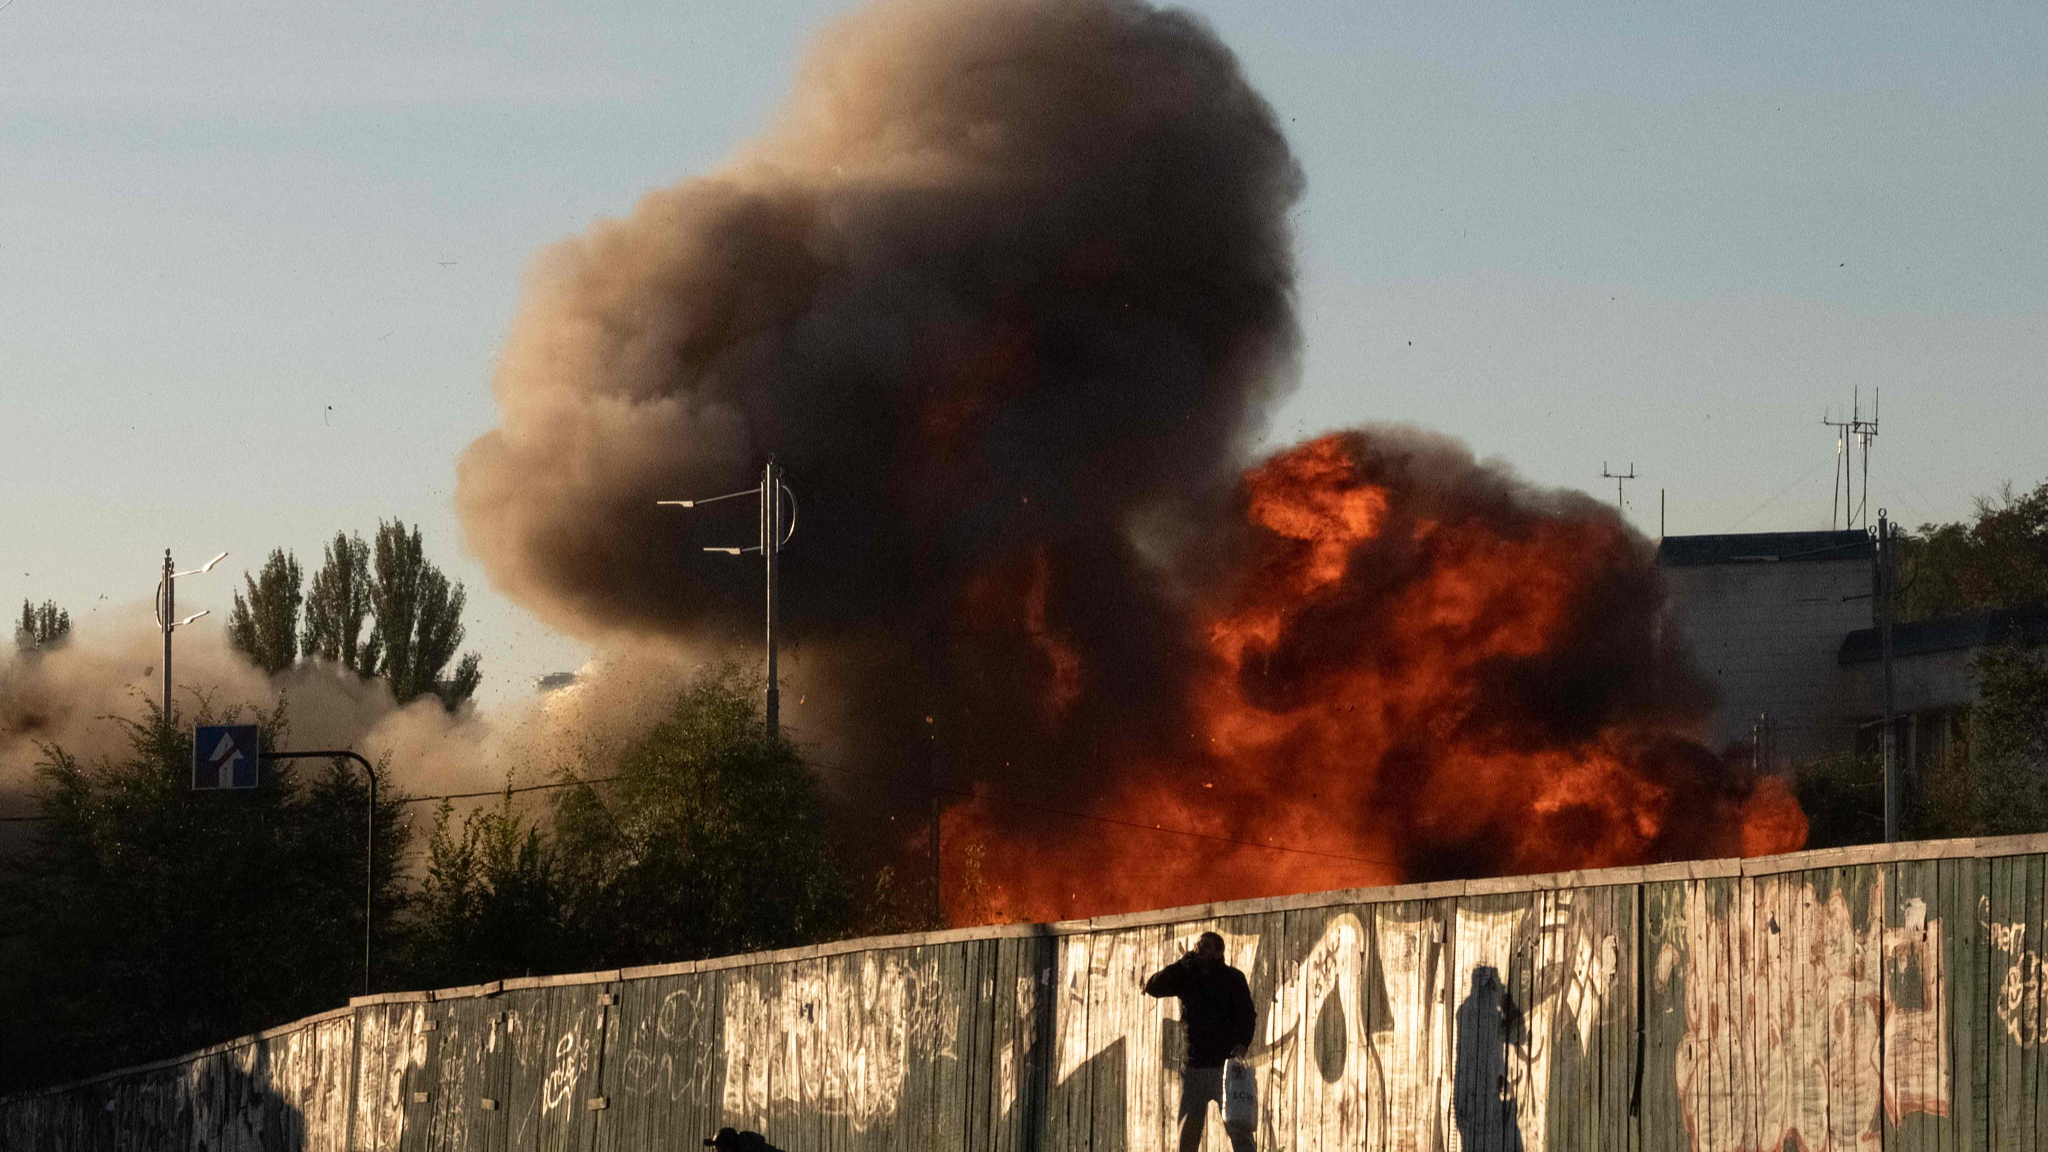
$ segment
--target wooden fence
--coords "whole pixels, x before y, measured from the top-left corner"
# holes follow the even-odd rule
[[[1060,923],[861,940],[779,953],[359,999],[346,1008],[180,1058],[0,1101],[0,1148],[27,1149],[622,1150],[692,1148],[721,1124],[757,1129],[791,1152],[894,1150],[1160,1152],[1174,1147],[1181,1037],[1175,1004],[1141,996],[1141,980],[1212,929],[1249,978],[1260,1014],[1251,1059],[1260,1080],[1260,1149],[1551,1150],[2048,1149],[2048,1089],[2040,943],[2048,910],[2048,836],[1835,850],[1766,858],[1328,893]],[[1204,1149],[1228,1147],[1213,1120]]]

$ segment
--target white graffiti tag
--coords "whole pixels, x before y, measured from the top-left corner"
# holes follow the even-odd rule
[[[555,1045],[554,1062],[543,1082],[542,1111],[551,1111],[567,1102],[577,1081],[588,1064],[589,1050],[574,1031],[564,1034]]]
[[[2041,1012],[2044,977],[2048,977],[2039,952],[2024,947],[2028,926],[2022,923],[1996,923],[1989,920],[1989,897],[1980,897],[1979,907],[1980,921],[1993,950],[2010,958],[1999,988],[1994,1007],[1999,1020],[2011,1038],[2023,1048],[2036,1047],[2048,1038],[2048,1021]]]

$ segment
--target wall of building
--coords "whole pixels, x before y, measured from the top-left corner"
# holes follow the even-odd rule
[[[0,1102],[0,1148],[29,1149],[658,1149],[692,1147],[720,1124],[756,1128],[792,1152],[985,1149],[1150,1152],[1172,1148],[1181,1037],[1175,1004],[1141,996],[1140,982],[1211,928],[1223,934],[1257,1001],[1261,1149],[1518,1150],[2037,1149],[2048,1145],[2048,1069],[2040,939],[2048,927],[2048,836],[1826,851],[1771,858],[1322,894],[1077,922],[867,940],[761,956],[360,999],[346,1009],[161,1064]],[[1213,1122],[1205,1149],[1227,1147]]]
[[[1899,714],[1950,710],[1975,703],[1978,695],[1974,662],[1984,653],[1979,647],[1901,654],[1893,660],[1894,707]],[[1844,713],[1864,721],[1877,721],[1884,715],[1883,664],[1877,660],[1842,664],[1840,668],[1840,705]]]
[[[1838,654],[1845,635],[1871,625],[1871,566],[1867,556],[1845,560],[1739,563],[1667,567],[1664,572],[1672,615],[1702,671],[1721,689],[1721,700],[1711,720],[1707,741],[1717,749],[1749,741],[1760,713],[1772,717],[1779,757],[1793,763],[1849,748],[1853,734],[1840,703]]]

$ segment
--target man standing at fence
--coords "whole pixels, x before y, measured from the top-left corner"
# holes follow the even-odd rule
[[[1210,1103],[1222,1106],[1225,1060],[1243,1058],[1253,1038],[1256,1013],[1244,973],[1226,963],[1222,936],[1207,931],[1200,936],[1195,949],[1147,980],[1143,992],[1155,998],[1178,997],[1186,1039],[1183,1089],[1179,1115],[1179,1152],[1197,1152],[1201,1144]],[[1226,1123],[1225,1129],[1235,1152],[1254,1152],[1254,1132]]]

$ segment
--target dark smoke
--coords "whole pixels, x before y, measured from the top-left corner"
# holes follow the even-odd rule
[[[1287,211],[1302,182],[1268,105],[1247,85],[1230,53],[1194,17],[1114,0],[984,0],[881,5],[831,31],[815,53],[778,128],[724,171],[646,196],[633,214],[556,248],[539,263],[495,384],[504,420],[462,457],[458,501],[468,538],[501,587],[554,623],[583,634],[728,632],[756,608],[749,581],[729,580],[701,544],[753,531],[745,516],[689,521],[654,500],[745,487],[769,451],[786,466],[802,502],[801,540],[788,559],[788,603],[813,633],[929,619],[989,559],[1050,542],[1095,553],[1111,586],[1130,563],[1117,542],[1134,511],[1215,486],[1284,380],[1295,343]]]

